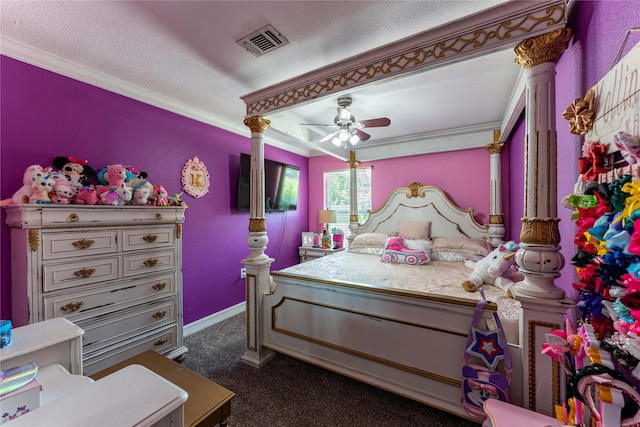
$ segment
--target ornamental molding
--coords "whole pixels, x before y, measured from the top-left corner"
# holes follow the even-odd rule
[[[483,53],[511,47],[524,40],[564,28],[567,20],[566,0],[556,1],[535,1],[509,2],[443,26],[435,28],[386,46],[382,49],[376,49],[337,63],[302,75],[296,78],[241,97],[245,103],[247,116],[262,115],[301,103],[377,81],[396,77],[477,56]]]

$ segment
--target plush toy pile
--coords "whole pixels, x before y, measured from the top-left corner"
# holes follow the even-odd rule
[[[133,168],[117,164],[108,165],[97,173],[86,161],[71,157],[56,157],[53,161],[51,166],[43,167],[39,165],[32,165],[27,167],[23,175],[23,184],[14,194],[11,199],[1,200],[0,205],[19,204],[29,203],[34,204],[66,204],[93,205],[97,204],[119,206],[127,205],[146,206],[187,206],[181,199],[181,193],[170,196],[164,186],[158,184],[154,185],[147,178],[147,173],[138,171]]]

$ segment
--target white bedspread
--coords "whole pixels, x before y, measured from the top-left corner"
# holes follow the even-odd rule
[[[453,297],[477,301],[481,298],[480,294],[466,292],[461,285],[462,281],[468,278],[471,271],[460,262],[433,261],[424,265],[388,264],[380,261],[380,257],[376,255],[352,253],[347,251],[342,251],[334,254],[292,266],[279,271],[282,273],[321,278],[328,281],[345,282],[352,284],[363,284],[379,286],[393,289]],[[520,303],[508,297],[504,291],[491,285],[484,285],[484,292],[487,299],[497,304],[499,316],[509,343],[518,343],[518,330]]]

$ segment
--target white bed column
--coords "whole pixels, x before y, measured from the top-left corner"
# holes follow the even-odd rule
[[[517,294],[550,299],[559,299],[564,297],[564,291],[554,284],[554,279],[560,276],[560,271],[564,265],[564,258],[560,252],[560,237],[557,213],[557,139],[555,119],[555,63],[567,47],[567,43],[571,35],[571,29],[558,29],[546,34],[525,40],[515,47],[516,62],[524,66],[526,73],[526,95],[525,120],[526,124],[525,147],[525,216],[522,220],[520,249],[517,254],[516,260],[524,277],[523,281],[516,283],[515,288]]]
[[[264,141],[263,134],[270,125],[270,121],[258,116],[252,116],[245,119],[244,124],[250,128],[252,145],[251,150],[250,191],[250,211],[248,244],[251,254],[245,259],[241,261],[246,269],[246,288],[247,348],[240,360],[252,366],[260,367],[274,357],[275,353],[262,347],[263,327],[270,326],[260,324],[260,320],[266,318],[261,314],[263,294],[269,293],[270,279],[270,267],[274,259],[267,256],[265,252],[268,242],[265,213],[264,162]]]
[[[504,217],[502,205],[501,159],[501,153],[504,146],[504,142],[499,141],[501,135],[500,130],[494,130],[494,142],[485,146],[490,154],[490,171],[491,175],[490,188],[490,214],[488,234],[491,239],[492,246],[496,247],[504,242],[505,227],[504,226]]]
[[[360,162],[356,160],[356,151],[350,151],[350,158],[347,163],[350,168],[350,209],[349,228],[351,233],[348,238],[349,244],[352,241],[358,229],[359,220],[358,213],[357,190],[358,189],[357,182],[357,169],[359,166]]]

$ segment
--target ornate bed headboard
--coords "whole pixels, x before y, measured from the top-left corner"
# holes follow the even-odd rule
[[[454,204],[441,189],[434,186],[423,186],[419,183],[415,182],[406,187],[398,188],[391,192],[383,206],[375,211],[371,211],[367,220],[357,228],[356,234],[368,232],[391,232],[398,231],[398,221],[431,221],[431,237],[453,237],[488,238],[488,227],[480,224],[473,218],[473,208],[463,209]]]

